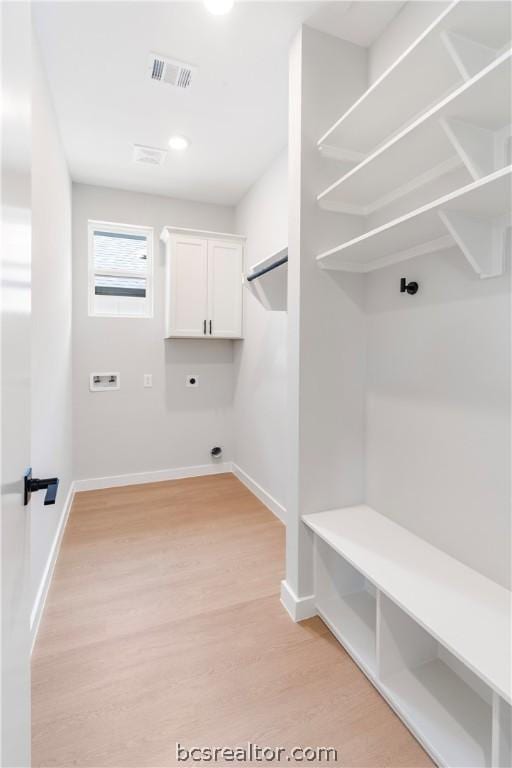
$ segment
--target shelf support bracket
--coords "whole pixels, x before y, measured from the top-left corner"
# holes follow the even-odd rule
[[[444,45],[451,58],[464,81],[467,81],[477,74],[492,62],[496,56],[496,50],[457,33],[451,32],[445,30],[441,32],[441,38]]]
[[[327,144],[319,144],[318,147],[321,156],[327,158],[349,163],[353,165],[357,165],[365,159],[365,155],[364,153],[349,149]]]
[[[507,222],[503,220],[486,220],[474,217],[458,211],[439,211],[439,217],[475,272],[482,278],[496,277],[503,273]]]
[[[496,159],[495,154],[496,147],[495,134],[491,131],[471,123],[452,118],[441,118],[440,123],[446,135],[474,180],[478,180],[496,170]]]

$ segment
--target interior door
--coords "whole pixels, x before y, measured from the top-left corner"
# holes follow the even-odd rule
[[[208,290],[208,251],[207,240],[201,238],[173,236],[171,243],[170,272],[169,336],[184,337],[203,337],[207,334]]]
[[[243,246],[237,242],[210,240],[208,244],[208,282],[209,286],[208,295],[209,302],[208,313],[209,318],[208,329],[208,334],[215,337],[226,338],[238,338],[242,336],[242,286]]]
[[[0,288],[1,292],[1,428],[1,513],[0,522],[1,544],[1,619],[2,625],[1,648],[1,718],[0,722],[1,766],[30,766],[30,646],[28,597],[29,555],[29,506],[23,506],[23,475],[30,462],[30,332],[31,190],[30,163],[31,24],[29,3],[5,2],[0,4],[1,23],[2,209],[1,256]]]

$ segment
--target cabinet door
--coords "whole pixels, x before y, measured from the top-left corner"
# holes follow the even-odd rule
[[[217,240],[209,240],[208,245],[208,303],[209,313],[208,334],[214,337],[225,338],[240,338],[242,334],[242,286],[243,248],[242,243]]]
[[[208,310],[208,240],[199,238],[174,236],[171,240],[170,252],[168,256],[169,276],[167,314],[167,336],[176,337],[204,337],[207,330]]]

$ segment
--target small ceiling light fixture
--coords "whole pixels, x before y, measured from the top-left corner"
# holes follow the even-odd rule
[[[227,13],[232,10],[234,4],[234,0],[204,0],[204,4],[208,11],[214,15],[223,15]]]
[[[168,143],[170,148],[177,151],[182,151],[188,148],[190,142],[184,137],[179,135],[175,135],[170,138]]]

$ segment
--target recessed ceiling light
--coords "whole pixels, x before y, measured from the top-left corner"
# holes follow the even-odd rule
[[[189,145],[189,141],[183,136],[175,135],[170,138],[168,143],[170,148],[174,150],[181,151],[186,149]]]
[[[234,0],[204,0],[204,5],[212,14],[217,15],[223,15],[227,13],[232,9],[234,4]]]

